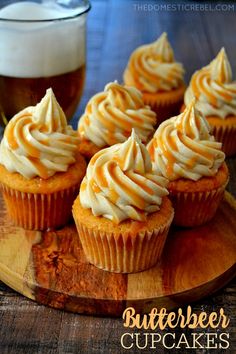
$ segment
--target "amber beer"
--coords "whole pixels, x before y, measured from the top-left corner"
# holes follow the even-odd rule
[[[15,1],[9,0],[8,5],[1,8],[0,3],[0,108],[1,112],[0,119],[1,124],[5,123],[23,108],[37,104],[42,98],[48,88],[52,88],[68,119],[72,118],[81,97],[85,80],[86,40],[86,15],[90,8],[89,1],[83,1],[73,2],[73,7],[62,5],[56,1],[48,1],[37,3],[29,0],[25,1]]]
[[[32,105],[36,105],[42,98],[49,87],[52,87],[55,94],[68,119],[72,117],[76,110],[78,103],[80,100],[83,90],[85,78],[85,65],[82,65],[81,67],[71,72],[53,76],[33,78],[19,78],[1,75],[0,76],[0,103],[2,112],[1,125],[5,122],[5,117],[8,122],[14,115],[25,107]]]

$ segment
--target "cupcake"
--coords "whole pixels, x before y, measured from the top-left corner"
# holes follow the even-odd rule
[[[185,94],[184,101],[185,105],[188,105],[194,96],[196,99],[196,106],[203,114],[207,119],[211,127],[216,140],[222,143],[222,149],[228,157],[236,153],[236,81],[232,81],[232,71],[224,48],[223,47],[217,56],[209,65],[194,73]]]
[[[145,146],[141,142],[137,135],[133,131],[131,136],[127,141],[102,150],[93,156],[88,166],[86,175],[83,180],[80,188],[80,192],[73,205],[73,215],[87,261],[104,270],[122,273],[138,272],[151,267],[160,259],[162,251],[173,216],[173,209],[167,196],[168,192],[166,188],[167,180],[163,177],[153,172],[150,158]]]
[[[168,41],[166,33],[163,33],[155,42],[150,44],[139,47],[131,54],[128,64],[124,72],[124,81],[126,85],[134,86],[142,92],[144,103],[150,106],[157,114],[157,123],[159,124],[164,120],[174,115],[178,114],[180,108],[183,102],[183,98],[185,90],[185,85],[183,80],[184,72],[183,65],[179,63],[175,62],[174,53]]]
[[[175,212],[174,221],[176,225],[188,227],[201,225],[212,219],[222,198],[226,186],[228,181],[228,170],[224,160],[225,156],[221,149],[221,143],[215,141],[215,139],[210,133],[210,128],[208,122],[204,117],[195,107],[195,99],[187,107],[183,113],[164,122],[160,125],[147,147],[150,154],[153,165],[153,169],[170,180],[168,188]]]
[[[97,152],[103,148],[111,146],[117,143],[125,142],[130,135],[133,127],[140,138],[146,144],[152,136],[155,130],[154,127],[156,123],[156,114],[147,106],[143,102],[141,93],[135,87],[128,87],[120,85],[116,82],[113,82],[106,85],[104,91],[93,96],[87,104],[85,111],[78,124],[78,130],[81,141],[80,146],[80,151],[88,160]]]
[[[16,225],[26,229],[43,230],[50,228],[57,228],[65,225],[71,216],[71,210],[74,199],[78,193],[81,181],[85,174],[86,168],[86,162],[78,150],[79,139],[76,132],[67,124],[66,118],[51,89],[48,89],[46,94],[39,104],[33,107],[29,107],[21,111],[11,119],[4,132],[0,147],[0,184],[9,216]]]

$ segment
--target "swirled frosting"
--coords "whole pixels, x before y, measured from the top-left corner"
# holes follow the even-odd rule
[[[124,142],[130,136],[132,128],[135,128],[135,130],[143,142],[147,142],[154,131],[154,126],[156,122],[156,115],[149,107],[144,105],[142,98],[142,94],[135,87],[128,87],[120,85],[116,82],[113,82],[106,85],[104,91],[93,96],[88,103],[85,112],[79,121],[78,128],[80,137],[90,140],[99,147],[110,146],[114,144]]]
[[[78,147],[78,139],[77,134],[71,127],[67,125],[67,121],[65,116],[53,93],[52,89],[48,89],[45,96],[40,103],[33,107],[29,107],[21,111],[11,119],[5,130],[4,135],[0,147],[0,162],[5,168],[11,172],[17,172],[28,179],[38,176],[44,179],[46,179],[58,172],[67,170],[69,165],[75,162],[75,153]]]
[[[80,199],[81,205],[85,208],[91,208],[92,212],[95,216],[102,216],[118,223],[126,219],[130,219],[144,221],[147,214],[159,210],[162,201],[162,197],[168,194],[166,188],[167,180],[159,175],[153,172],[150,157],[145,146],[141,142],[133,130],[131,137],[124,143],[114,145],[111,147],[101,150],[92,157],[88,166],[86,175],[82,182],[80,190]]]
[[[167,34],[163,33],[156,41],[150,44],[138,47],[131,55],[126,69],[124,75],[125,83],[127,76],[128,81],[143,92],[155,93],[161,91],[169,91],[178,87],[183,83],[184,70],[183,65],[175,61],[173,51],[167,38]]]
[[[206,116],[216,116],[223,119],[230,115],[236,115],[236,81],[232,81],[232,74],[231,67],[224,48],[222,48],[215,59],[207,66],[195,72],[192,77],[188,88],[186,91],[184,99],[185,105],[188,105],[194,96],[196,99],[196,107]]]
[[[158,128],[153,138],[147,146],[149,152],[153,163],[153,169],[156,170],[171,181],[181,178],[184,178],[196,181],[204,176],[214,176],[224,161],[225,156],[221,149],[221,143],[215,141],[214,137],[210,133],[210,129],[208,123],[201,113],[195,107],[195,100],[193,100],[183,113],[176,117],[164,121]]]

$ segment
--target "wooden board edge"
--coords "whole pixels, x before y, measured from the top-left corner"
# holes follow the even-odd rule
[[[0,268],[1,278],[0,280],[8,286],[19,293],[31,299],[35,300],[34,291],[35,285],[31,284],[27,281],[22,281],[22,277],[16,273],[12,271],[6,266],[0,263]],[[12,282],[12,279],[14,279],[15,283]]]
[[[217,277],[208,283],[205,283],[189,290],[168,296],[162,296],[154,298],[137,299],[127,300],[126,304],[128,308],[129,306],[133,307],[138,309],[140,314],[146,313],[150,312],[153,307],[158,307],[156,308],[164,307],[168,310],[173,310],[179,307],[184,306],[190,305],[193,303],[210,296],[219,291],[231,281],[233,280],[236,275],[236,262],[232,267],[227,270],[224,274]]]

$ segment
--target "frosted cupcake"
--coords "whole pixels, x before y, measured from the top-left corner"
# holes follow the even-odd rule
[[[124,81],[126,85],[135,86],[142,92],[145,104],[149,105],[157,114],[157,121],[159,125],[164,120],[178,113],[183,101],[185,86],[183,79],[184,73],[183,65],[175,61],[174,54],[167,37],[167,33],[163,33],[156,41],[150,44],[139,47],[131,54],[128,64],[124,72]]]
[[[72,204],[79,190],[81,180],[85,174],[86,168],[85,159],[78,153],[78,146],[79,140],[76,133],[67,123],[66,118],[51,89],[48,89],[46,94],[40,103],[33,107],[28,107],[14,116],[6,127],[0,147],[0,184],[9,216],[15,224],[26,229],[43,230],[50,228],[56,228],[65,225],[71,215]]]
[[[216,140],[222,142],[222,150],[229,156],[236,154],[236,81],[232,81],[232,71],[224,48],[222,48],[216,58],[207,66],[195,72],[192,77],[189,87],[186,91],[184,99],[185,105],[188,105],[194,96],[196,99],[196,106],[203,114],[207,119],[211,127]]]
[[[116,82],[106,84],[104,91],[93,96],[87,104],[85,111],[78,124],[78,130],[81,141],[80,148],[80,152],[89,160],[96,152],[105,147],[111,146],[117,143],[121,143],[127,140],[131,133],[132,128],[135,128],[136,133],[144,143],[147,143],[154,133],[154,127],[156,123],[156,114],[147,106],[143,102],[141,93],[136,88],[120,85]]]
[[[173,216],[173,209],[167,196],[168,192],[166,188],[167,180],[153,172],[150,157],[145,147],[133,130],[132,136],[124,143],[115,145],[100,151],[91,159],[85,176],[81,185],[80,192],[73,206],[73,214],[84,252],[88,261],[98,267],[109,271],[127,273],[140,271],[151,267],[159,260]]]
[[[195,109],[195,101],[193,100],[183,113],[162,123],[157,130],[147,148],[150,154],[154,169],[159,173],[168,178],[170,182],[168,188],[175,211],[174,224],[182,226],[197,226],[203,224],[212,219],[222,198],[226,186],[228,181],[228,170],[224,160],[225,156],[221,149],[221,143],[215,141],[215,139],[210,133],[210,128],[206,120],[200,112]]]

